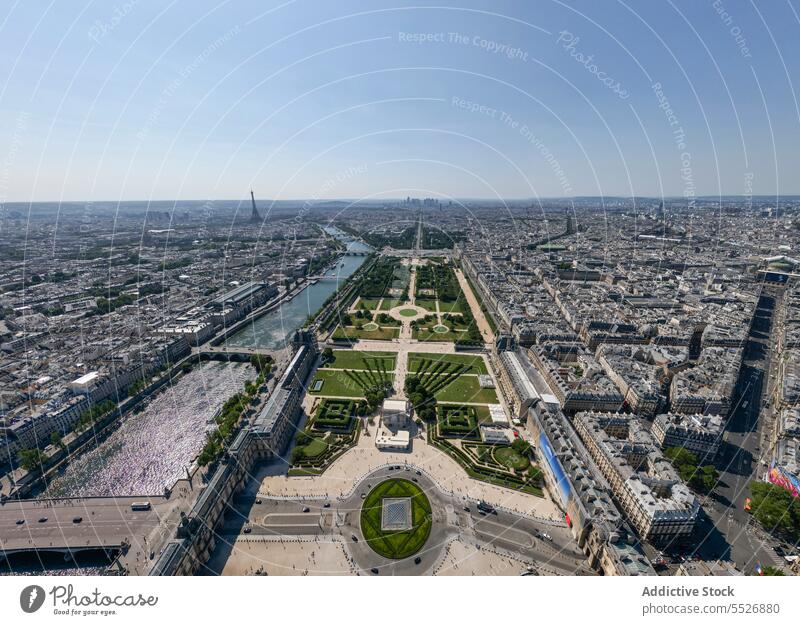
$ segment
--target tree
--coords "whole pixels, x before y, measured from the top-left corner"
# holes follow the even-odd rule
[[[250,358],[250,364],[260,373],[269,373],[272,367],[273,360],[271,356],[262,354],[252,354]]]
[[[42,466],[46,459],[46,457],[40,449],[36,448],[30,448],[28,449],[24,449],[19,452],[18,457],[21,466],[27,471],[34,472],[42,470]]]
[[[800,537],[800,502],[787,491],[779,486],[764,482],[753,482],[750,487],[752,496],[751,505],[752,514],[768,531],[773,532],[785,533],[795,539]]]
[[[59,433],[55,431],[51,433],[50,440],[51,444],[60,448],[64,449],[64,444],[62,439]]]
[[[673,447],[665,449],[664,454],[675,466],[684,465],[697,465],[697,457],[693,453],[682,447]]]
[[[779,569],[773,566],[766,566],[762,568],[760,575],[765,576],[785,576],[785,573]]]
[[[719,475],[716,469],[713,465],[698,466],[698,460],[695,454],[681,447],[673,447],[665,450],[664,454],[672,463],[678,472],[682,480],[697,490],[703,492],[710,492],[714,488],[718,481]]]
[[[512,449],[521,455],[527,456],[531,448],[531,444],[521,438],[516,438],[511,445]]]
[[[718,482],[719,478],[719,473],[713,465],[707,465],[700,467],[693,478],[692,483],[696,484],[699,490],[706,492],[712,491]]]
[[[296,442],[296,446],[303,446],[307,445],[312,442],[313,438],[311,435],[306,432],[302,431],[297,434],[295,442]]]
[[[323,359],[326,363],[330,363],[334,361],[335,357],[332,348],[327,347],[323,350],[322,355]]]

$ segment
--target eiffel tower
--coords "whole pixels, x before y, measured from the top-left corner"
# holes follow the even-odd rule
[[[257,209],[254,197],[253,191],[251,188],[251,197],[252,207],[251,222],[256,223],[261,221],[261,219]]]

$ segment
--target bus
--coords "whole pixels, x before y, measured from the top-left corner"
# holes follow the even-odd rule
[[[495,508],[489,504],[484,501],[480,501],[478,505],[477,506],[478,510],[483,512],[486,513],[496,513]]]
[[[149,501],[143,501],[141,502],[135,502],[131,503],[131,511],[147,511],[151,510],[151,505]]]

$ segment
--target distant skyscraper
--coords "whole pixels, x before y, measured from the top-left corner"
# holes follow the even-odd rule
[[[260,216],[257,210],[253,192],[251,188],[251,197],[252,207],[251,222],[260,222],[261,220]]]
[[[569,235],[576,233],[575,225],[574,216],[568,213],[566,219],[566,234]]]

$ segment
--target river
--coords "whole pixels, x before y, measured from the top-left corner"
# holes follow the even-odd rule
[[[317,312],[328,297],[338,289],[366,260],[366,256],[344,256],[315,283],[309,285],[287,302],[282,303],[278,308],[256,319],[248,326],[227,339],[226,345],[230,347],[257,347],[269,349],[280,349],[286,346],[287,342],[296,329],[302,326],[309,316]],[[372,247],[354,239],[348,234],[333,226],[325,226],[324,231],[347,245],[347,250],[353,252],[372,252]]]

